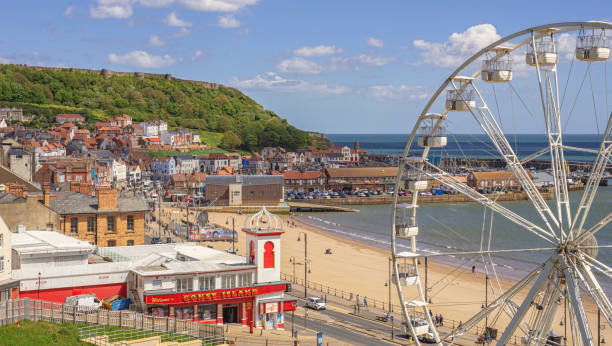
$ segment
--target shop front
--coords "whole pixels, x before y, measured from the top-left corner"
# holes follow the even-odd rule
[[[146,311],[150,315],[162,317],[170,316],[175,318],[192,320],[207,324],[216,324],[233,323],[248,326],[253,322],[253,326],[273,329],[278,328],[283,328],[283,320],[282,313],[286,310],[282,301],[286,285],[282,284],[249,287],[206,291],[189,292],[161,295],[145,295]],[[260,296],[266,296],[266,302],[260,304],[258,300]],[[268,302],[270,294],[277,297],[275,302]],[[255,312],[253,306],[257,306]]]

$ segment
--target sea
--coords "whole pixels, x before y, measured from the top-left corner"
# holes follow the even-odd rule
[[[420,232],[417,238],[418,252],[425,254],[434,254],[485,249],[529,249],[548,248],[553,246],[498,214],[487,211],[481,206],[475,203],[449,203],[447,204],[421,204],[417,212],[417,221]],[[358,209],[359,213],[307,213],[296,216],[302,221],[340,236],[365,242],[389,250],[391,205],[352,205],[347,207]],[[552,250],[526,251],[498,254],[488,258],[472,255],[435,256],[436,261],[470,269],[474,264],[478,271],[485,271],[485,263],[494,263],[493,267],[488,266],[489,273],[493,270],[500,276],[512,279],[521,279],[526,273],[540,264],[552,254]],[[356,140],[370,153],[398,155],[402,152],[408,135],[337,135],[331,134],[326,136],[337,145],[347,145],[351,147]],[[612,211],[612,186],[599,188],[585,225],[589,227]],[[450,139],[445,154],[467,152],[473,157],[489,157],[483,148],[474,142],[474,138],[470,135],[456,136],[456,141]],[[499,202],[517,214],[539,225],[544,225],[540,216],[533,207],[530,201]],[[532,153],[544,147],[547,143],[537,139],[531,135],[517,135],[517,145],[519,152]],[[600,147],[596,136],[581,135],[565,135],[565,144],[596,149]],[[596,234],[598,245],[612,246],[612,223]],[[612,248],[602,248],[597,255],[598,260],[608,265],[612,264]],[[571,209],[574,214],[583,191],[570,192]],[[612,293],[612,280],[602,275],[598,275],[602,285],[608,294]],[[409,240],[399,239],[398,248],[407,252],[410,248]],[[570,160],[587,161],[594,158],[583,155],[574,155]],[[554,209],[554,201],[549,201],[550,206]]]

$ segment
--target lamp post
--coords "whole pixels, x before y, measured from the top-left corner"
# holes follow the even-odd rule
[[[299,232],[297,242],[301,241],[300,236],[302,233],[304,236],[304,278],[305,276],[304,285],[304,298],[307,298],[307,292],[308,284],[307,277],[308,271],[307,267],[308,263],[307,252],[307,234],[304,232]]]
[[[38,287],[37,296],[37,300],[40,300],[40,293],[41,277],[41,272],[38,272]]]
[[[488,282],[489,278],[488,275],[485,275],[485,309],[488,305]],[[488,314],[486,314],[485,317],[485,333],[486,335],[488,324]]]
[[[294,256],[291,256],[290,260],[290,263],[294,264],[293,265],[293,273],[292,282],[298,283],[297,282],[295,278],[295,267],[296,263],[295,258]]]
[[[233,216],[229,216],[226,220],[226,225],[230,224],[229,223],[228,221],[231,217],[232,221],[232,254],[234,254],[236,253],[235,248],[235,219]]]

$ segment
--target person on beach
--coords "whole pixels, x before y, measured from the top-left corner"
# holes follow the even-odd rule
[[[356,303],[358,307],[360,304],[360,296],[358,293],[356,297]]]
[[[366,295],[364,298],[364,306],[367,307],[368,305],[368,300]]]
[[[441,313],[439,316],[439,325],[442,326],[443,326],[443,316]]]
[[[475,273],[475,265],[473,265],[472,268],[472,273]]]

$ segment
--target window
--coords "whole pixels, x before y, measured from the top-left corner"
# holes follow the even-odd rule
[[[87,220],[87,233],[94,233],[95,229],[95,218],[93,217],[88,217]]]
[[[270,241],[269,241],[264,244],[264,269],[269,268],[274,268],[275,266],[274,259],[275,255],[274,248],[274,243]]]
[[[76,218],[71,218],[70,221],[70,232],[75,234],[78,233],[78,219]]]
[[[3,234],[0,234],[0,249],[3,245]]]
[[[176,291],[179,292],[186,292],[193,291],[193,282],[192,278],[185,278],[183,279],[177,279],[176,282]]]
[[[211,290],[215,289],[215,277],[213,276],[209,276],[207,277],[201,277],[199,280],[199,289],[202,290]]]
[[[252,275],[253,274],[249,273],[238,274],[238,287],[247,287],[251,285],[252,283]]]
[[[236,288],[236,275],[223,275],[222,278],[222,287],[223,289],[232,288]]]
[[[217,305],[215,304],[210,304],[208,305],[198,305],[197,313],[198,315],[198,320],[216,320],[217,316]]]
[[[0,272],[4,272],[4,256],[0,256]]]
[[[115,217],[113,216],[108,216],[107,219],[107,231],[110,232],[115,232]]]
[[[162,281],[160,280],[153,280],[152,283],[152,287],[155,288],[161,288],[162,286]]]
[[[107,247],[115,247],[116,245],[116,240],[108,240],[107,243]]]
[[[134,240],[127,240],[127,246],[134,246]]]
[[[128,215],[127,218],[127,230],[133,232],[134,230],[134,216],[132,215]]]

